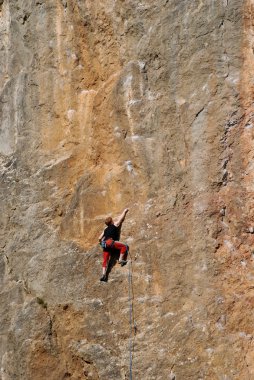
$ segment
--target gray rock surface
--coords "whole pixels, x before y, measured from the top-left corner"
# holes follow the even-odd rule
[[[2,0],[0,4],[0,252],[0,380],[129,379],[131,346],[133,379],[157,380],[250,379],[254,377],[253,331],[253,234],[249,232],[253,224],[253,66],[253,6],[251,0],[208,0],[198,1],[176,0],[103,0],[25,0]],[[119,214],[127,206],[130,211],[123,226],[121,239],[130,245],[130,261],[125,267],[113,266],[107,283],[100,283],[101,267],[101,248],[96,244],[106,216]],[[130,309],[133,313],[130,329]]]

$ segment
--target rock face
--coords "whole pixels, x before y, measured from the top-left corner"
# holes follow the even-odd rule
[[[254,121],[253,97],[254,59],[253,0],[142,0],[83,0],[1,0],[0,5],[0,176],[1,231],[0,280],[0,337],[1,380],[122,379],[131,378],[148,380],[254,379],[253,315],[254,295],[254,251],[253,157]],[[130,245],[131,260],[125,267],[113,266],[107,283],[100,283],[101,265],[101,248],[96,244],[106,216],[119,214],[127,206],[130,211],[123,226],[121,239]]]

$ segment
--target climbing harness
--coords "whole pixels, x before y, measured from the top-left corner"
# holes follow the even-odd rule
[[[100,243],[101,247],[104,249],[108,248],[112,248],[114,245],[115,241],[112,239],[108,239],[106,240],[102,240]]]

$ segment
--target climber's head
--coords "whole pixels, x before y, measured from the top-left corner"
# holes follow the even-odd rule
[[[107,217],[105,220],[105,224],[108,226],[112,224],[113,224],[113,220],[112,217]]]

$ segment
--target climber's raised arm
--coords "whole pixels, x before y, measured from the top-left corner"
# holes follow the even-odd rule
[[[122,213],[116,220],[115,222],[114,220],[114,225],[117,227],[119,227],[122,223],[124,221],[125,217],[129,210],[127,207]]]

